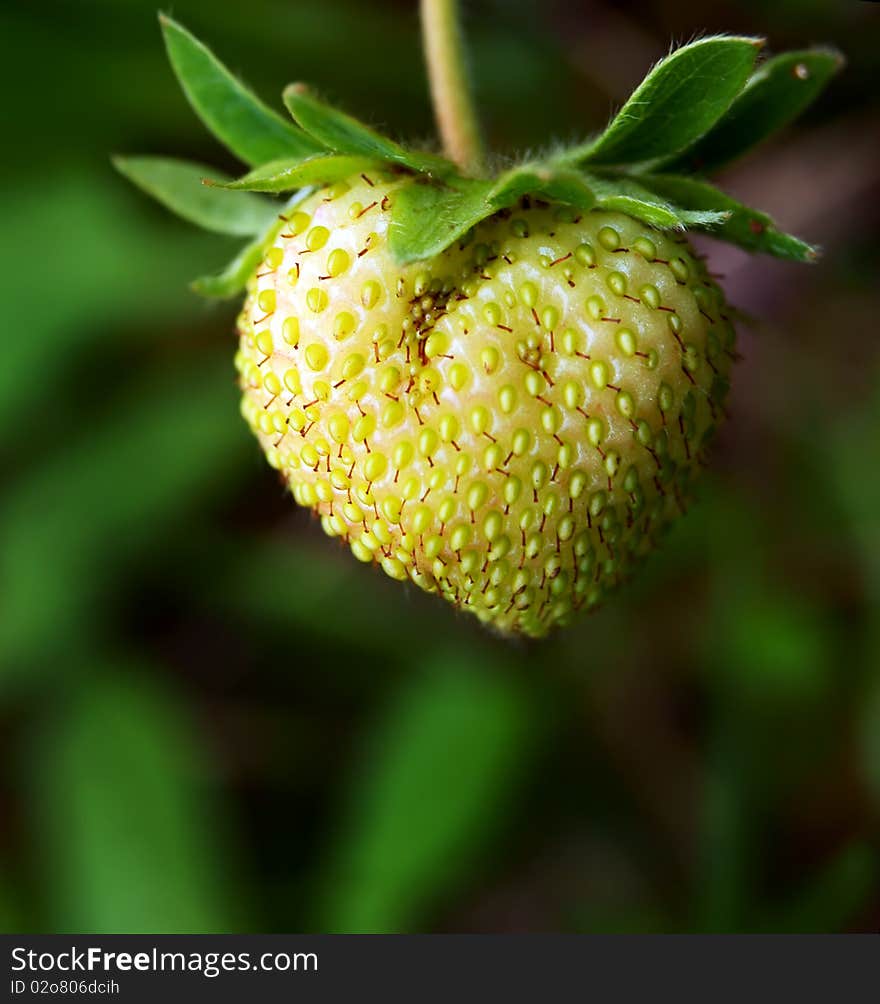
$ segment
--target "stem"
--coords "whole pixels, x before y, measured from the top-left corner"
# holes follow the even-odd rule
[[[465,66],[463,39],[457,16],[457,0],[421,0],[421,15],[423,42],[436,120],[446,155],[463,171],[478,174],[482,166],[483,144]]]

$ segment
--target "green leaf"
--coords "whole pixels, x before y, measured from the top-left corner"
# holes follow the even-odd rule
[[[277,207],[271,202],[245,192],[227,193],[206,186],[202,180],[216,170],[201,165],[163,157],[114,157],[112,162],[118,171],[140,188],[179,216],[208,230],[232,235],[249,236],[262,232],[277,214]]]
[[[140,667],[115,667],[89,676],[81,692],[62,701],[63,708],[44,724],[36,760],[34,792],[43,815],[39,822],[52,930],[69,931],[151,933],[226,931],[235,923],[228,901],[230,863],[205,790],[197,780],[203,753],[194,737],[195,727],[183,710],[178,697],[157,685],[155,668],[139,673]]]
[[[717,225],[727,218],[727,211],[687,209],[656,194],[630,178],[611,178],[588,174],[588,182],[595,194],[598,208],[625,213],[660,229],[684,229],[688,227],[709,227]]]
[[[687,147],[707,132],[724,113],[745,84],[753,68],[762,39],[726,36],[714,36],[699,40],[676,50],[657,64],[634,92],[603,133],[594,140],[568,152],[564,159],[568,162],[602,164],[640,163],[673,154]]]
[[[421,173],[426,173],[443,177],[455,171],[454,166],[444,158],[432,154],[408,150],[345,113],[316,98],[301,84],[291,84],[284,90],[283,99],[291,114],[303,130],[326,147],[339,153],[385,161]]]
[[[508,666],[486,666],[477,655],[455,652],[439,658],[412,677],[377,723],[362,757],[357,759],[351,802],[340,835],[340,846],[331,863],[330,883],[324,898],[324,922],[330,930],[342,932],[406,932],[417,928],[437,901],[452,894],[490,845],[494,825],[505,815],[534,737],[536,705],[513,681]]]
[[[322,151],[322,146],[262,103],[255,95],[242,85],[208,49],[183,27],[165,15],[160,15],[160,21],[170,61],[177,77],[190,103],[207,128],[245,163],[255,165],[282,158],[310,156]]]
[[[262,166],[234,181],[210,183],[225,189],[277,193],[298,189],[306,185],[317,185],[328,184],[369,170],[377,166],[376,160],[363,157],[339,155],[324,155],[306,159],[276,160]]]
[[[539,164],[525,164],[512,169],[499,176],[489,194],[489,200],[496,209],[509,207],[524,196],[531,195],[541,196],[585,210],[591,209],[596,203],[595,195],[583,174],[578,171]]]
[[[639,175],[640,182],[661,196],[671,199],[690,210],[727,213],[727,218],[712,230],[712,235],[753,252],[762,252],[793,261],[810,262],[816,260],[818,253],[815,248],[795,237],[779,231],[769,216],[746,206],[706,182],[686,177],[667,175]]]
[[[529,164],[509,170],[494,181],[475,180],[459,177],[449,178],[446,185],[431,184],[416,178],[397,192],[393,203],[389,245],[396,259],[402,263],[420,260],[439,254],[481,221],[499,210],[513,205],[525,195],[539,196],[588,211],[595,203],[595,197],[586,179],[579,171],[554,165]]]
[[[812,49],[785,53],[769,60],[757,69],[727,112],[711,130],[684,153],[663,165],[664,170],[709,173],[743,154],[795,119],[816,99],[836,72],[842,67],[844,60],[840,53],[831,49]]]
[[[440,253],[456,240],[463,236],[477,223],[496,210],[488,200],[493,188],[492,182],[459,180],[456,187],[439,186],[415,179],[396,193],[392,207],[392,218],[389,236],[389,246],[396,259],[402,264],[424,259]]]

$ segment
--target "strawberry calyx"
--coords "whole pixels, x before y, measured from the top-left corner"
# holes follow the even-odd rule
[[[586,142],[508,167],[493,177],[470,177],[438,153],[407,148],[319,98],[303,84],[291,84],[282,94],[291,122],[269,108],[233,76],[209,49],[178,23],[163,15],[160,20],[171,64],[192,107],[212,133],[252,169],[234,181],[169,157],[114,158],[115,165],[131,180],[181,216],[210,229],[248,235],[252,240],[220,275],[197,280],[193,287],[208,296],[233,296],[243,288],[251,271],[275,236],[284,204],[266,195],[298,200],[316,188],[383,168],[406,178],[394,203],[388,247],[401,266],[440,254],[487,218],[530,198],[586,210],[620,211],[661,231],[701,231],[749,250],[805,263],[817,258],[817,248],[778,229],[768,215],[740,203],[707,180],[706,175],[748,152],[799,115],[819,94],[844,61],[837,51],[821,47],[782,54],[758,63],[763,39],[722,35],[703,38],[676,49],[656,64],[604,130]]]

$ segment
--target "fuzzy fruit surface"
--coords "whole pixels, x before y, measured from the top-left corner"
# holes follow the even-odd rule
[[[501,631],[540,637],[581,610],[593,608],[627,577],[672,520],[683,511],[723,407],[735,338],[722,295],[682,235],[667,236],[621,213],[576,211],[531,200],[482,222],[470,237],[429,261],[399,267],[388,250],[390,211],[399,182],[378,172],[319,190],[291,212],[253,279],[239,322],[240,344],[236,362],[243,391],[242,410],[272,465],[283,473],[297,502],[316,511],[327,534],[344,538],[359,561],[378,563],[387,574],[439,594]]]

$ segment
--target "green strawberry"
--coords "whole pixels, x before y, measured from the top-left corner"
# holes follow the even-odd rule
[[[434,66],[455,48],[428,44],[429,62],[445,140],[461,168],[435,155],[407,150],[294,86],[284,93],[296,126],[267,109],[183,28],[163,20],[170,57],[192,103],[207,124],[254,169],[237,181],[194,190],[202,169],[172,161],[143,158],[116,162],[129,177],[187,218],[214,229],[255,236],[224,274],[199,281],[199,291],[224,296],[246,288],[236,363],[243,391],[242,412],[297,501],[317,513],[327,534],[345,539],[356,558],[438,594],[500,631],[538,637],[598,604],[629,575],[687,504],[724,406],[736,338],[725,299],[682,231],[702,228],[748,249],[807,262],[816,252],[689,171],[690,165],[717,166],[746,150],[807,106],[841,62],[837,54],[818,49],[776,57],[755,71],[756,39],[725,37],[703,39],[677,50],[655,67],[604,133],[588,143],[489,177],[480,176],[476,128],[463,103],[443,99],[456,77]],[[425,0],[427,32],[448,30],[448,19],[431,20],[432,0]],[[257,194],[297,192],[282,208]]]
[[[240,322],[241,346],[236,360],[244,388],[243,411],[272,464],[284,473],[298,502],[319,512],[325,532],[346,539],[358,560],[377,562],[387,574],[439,594],[499,629],[541,636],[582,608],[591,608],[624,579],[683,507],[722,409],[735,336],[721,295],[683,237],[672,239],[625,215],[528,203],[484,220],[465,244],[457,243],[432,260],[398,267],[387,247],[392,207],[402,182],[378,174],[349,179],[315,193],[289,216],[252,282]]]

